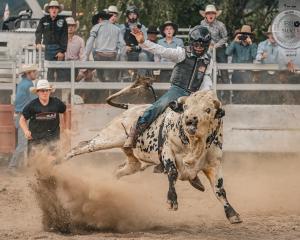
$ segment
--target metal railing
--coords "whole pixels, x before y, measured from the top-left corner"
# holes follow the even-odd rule
[[[107,61],[88,61],[84,62],[78,61],[65,61],[61,62],[53,61],[43,61],[41,51],[36,51],[34,47],[30,47],[25,50],[25,55],[24,59],[25,63],[38,63],[40,70],[51,69],[49,68],[60,69],[70,69],[71,73],[71,78],[70,82],[55,82],[55,87],[58,89],[71,89],[71,104],[74,104],[75,89],[121,89],[129,85],[131,83],[119,82],[76,82],[75,69],[114,69],[123,70],[127,69],[164,70],[172,70],[175,64],[173,63],[139,62]],[[263,90],[272,91],[300,91],[300,84],[258,84],[254,83],[248,84],[217,84],[218,70],[243,70],[266,71],[276,71],[283,70],[276,64],[231,64],[217,63],[213,60],[213,69],[212,73],[213,89],[218,90],[248,90],[259,91]],[[0,62],[0,69],[11,69],[13,77],[12,83],[0,83],[0,89],[13,91],[13,96],[15,96],[16,88],[16,62]],[[169,88],[170,84],[168,83],[154,83],[154,87],[159,90],[165,90]],[[215,60],[215,50],[213,53],[213,57]],[[33,53],[31,57],[29,53]],[[39,57],[33,57],[37,55]]]

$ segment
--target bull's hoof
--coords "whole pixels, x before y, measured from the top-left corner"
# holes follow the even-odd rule
[[[189,180],[190,184],[195,188],[200,191],[204,192],[205,190],[205,188],[201,182],[198,176],[196,176],[193,180]]]
[[[237,224],[242,223],[242,219],[241,219],[239,214],[236,215],[229,218],[228,219],[231,224]]]
[[[174,202],[170,200],[167,201],[168,209],[170,210],[177,211],[178,209],[178,203],[176,202]]]
[[[157,165],[156,165],[153,170],[154,173],[164,173],[164,167],[162,163],[161,163]]]

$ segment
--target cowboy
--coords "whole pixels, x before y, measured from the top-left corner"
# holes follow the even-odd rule
[[[17,146],[10,160],[9,165],[9,170],[15,171],[19,165],[23,162],[26,153],[27,147],[27,140],[20,126],[19,125],[19,121],[23,110],[26,105],[37,97],[30,92],[30,88],[34,86],[33,81],[37,78],[38,70],[37,65],[26,65],[24,64],[21,68],[19,72],[21,76],[21,80],[17,86],[17,89],[15,101],[15,113],[14,118],[17,131]]]
[[[236,33],[234,40],[230,44],[226,50],[226,54],[229,56],[232,56],[232,63],[253,63],[256,57],[257,49],[257,44],[253,43],[253,39],[254,35],[249,25],[243,25],[239,32]],[[232,75],[232,80],[231,78],[232,83],[253,83],[253,75],[251,71],[239,71],[235,70]],[[233,102],[238,103],[249,103],[252,97],[251,94],[247,94],[246,92],[234,92]]]
[[[60,124],[59,113],[64,113],[66,110],[66,105],[59,99],[54,97],[50,97],[50,94],[54,92],[53,86],[49,84],[48,80],[42,79],[37,82],[36,87],[31,88],[31,92],[39,96],[24,107],[19,123],[23,131],[25,136],[28,140],[28,153],[32,153],[33,148],[40,146],[44,147],[46,146],[50,146],[55,148],[56,142],[60,137]],[[27,125],[27,121],[29,121],[29,125]]]
[[[161,27],[160,25],[160,32],[163,37],[163,38],[158,41],[158,44],[167,48],[171,48],[184,47],[184,44],[182,39],[175,37],[178,31],[178,25],[170,21],[166,21]],[[162,62],[170,62],[170,59],[162,58],[158,60]]]
[[[126,17],[126,22],[120,26],[123,37],[126,44],[126,52],[127,60],[130,61],[139,61],[139,55],[141,51],[141,48],[140,48],[138,43],[134,37],[131,33],[132,29],[136,27],[140,28],[142,30],[145,37],[147,36],[146,29],[146,27],[139,22],[139,11],[136,6],[132,5],[133,6],[128,6],[125,13]]]
[[[146,40],[141,30],[137,28],[134,28],[132,33],[135,37],[141,48],[151,52],[162,57],[171,59],[176,64],[173,70],[171,80],[171,88],[160,98],[148,108],[145,110],[144,114],[140,117],[135,125],[131,128],[129,136],[123,147],[126,149],[135,148],[137,139],[140,134],[151,125],[151,123],[167,108],[168,104],[182,96],[187,96],[194,92],[200,90],[198,89],[208,90],[212,88],[211,74],[212,68],[211,58],[207,52],[211,39],[210,34],[207,28],[202,26],[197,26],[189,32],[189,46],[184,48],[178,46],[176,49],[163,47],[148,40]]]
[[[167,48],[171,48],[184,47],[184,44],[182,39],[175,37],[178,31],[178,25],[174,23],[171,21],[167,21],[161,26],[160,27],[160,32],[163,37],[162,39],[158,40],[158,44]],[[164,82],[169,82],[171,75],[172,71],[168,70],[161,70],[160,73],[160,80]],[[166,58],[162,58],[158,56],[155,56],[155,61],[158,62],[172,62],[170,59]]]
[[[113,5],[110,5],[107,10],[108,10],[108,13],[112,15],[109,20],[112,24],[119,25],[118,22],[119,12],[117,7]]]
[[[66,22],[64,18],[57,14],[63,10],[63,6],[56,1],[51,1],[50,3],[45,5],[44,8],[45,12],[49,14],[41,18],[35,33],[36,37],[36,44],[37,48],[41,48],[42,39],[45,46],[45,59],[49,61],[63,61],[65,58],[65,53],[67,49],[68,39],[68,27]],[[54,69],[50,69],[48,72],[48,79],[54,80]],[[63,80],[60,75],[61,71],[56,71],[58,76],[57,75],[57,80]]]
[[[90,36],[87,41],[85,53],[84,60],[87,61],[92,50],[94,48],[93,52],[94,60],[97,61],[116,61],[117,56],[120,52],[124,51],[125,44],[122,36],[120,28],[110,22],[109,20],[111,16],[108,12],[104,10],[98,14],[104,19],[99,23],[94,25],[90,32]],[[100,69],[96,71],[100,81],[105,81],[114,80],[116,77],[114,70],[104,70]]]
[[[224,23],[216,19],[220,16],[222,12],[221,10],[217,10],[215,6],[213,5],[207,5],[204,11],[202,10],[199,11],[200,15],[204,18],[201,22],[200,25],[204,26],[208,28],[212,38],[211,45],[210,47],[216,49],[216,62],[221,63],[226,63],[228,62],[228,58],[225,52],[228,39],[228,35],[226,27]],[[228,72],[227,70],[221,70],[221,79],[220,77],[221,83],[229,83],[229,79]],[[224,91],[223,93],[222,100],[227,101],[229,96]]]

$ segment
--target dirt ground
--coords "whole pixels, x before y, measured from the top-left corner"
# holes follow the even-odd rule
[[[193,239],[210,240],[219,239],[242,240],[262,239],[266,240],[285,239],[289,240],[300,239],[300,176],[299,172],[300,162],[297,156],[280,155],[276,156],[226,154],[224,164],[224,175],[225,187],[229,201],[242,217],[243,223],[236,225],[232,225],[226,220],[222,207],[213,194],[204,176],[199,175],[206,187],[206,191],[202,193],[194,189],[186,182],[178,181],[176,186],[178,195],[179,208],[177,212],[169,211],[166,206],[167,180],[165,175],[152,173],[152,168],[117,181],[111,177],[114,170],[122,161],[118,154],[114,157],[104,156],[97,153],[93,153],[75,159],[71,162],[65,163],[57,169],[57,174],[64,175],[63,181],[74,196],[81,199],[81,205],[77,203],[76,208],[87,208],[91,215],[85,216],[78,213],[78,217],[84,217],[87,222],[97,222],[98,226],[104,226],[102,231],[79,231],[75,233],[64,235],[60,233],[43,230],[42,219],[42,214],[31,186],[34,181],[33,173],[29,171],[20,173],[16,176],[12,176],[6,172],[4,167],[0,168],[0,239],[51,239],[55,240],[68,239],[171,239]],[[91,204],[87,205],[83,196],[96,200]]]

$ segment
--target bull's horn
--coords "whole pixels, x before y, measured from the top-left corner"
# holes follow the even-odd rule
[[[178,98],[177,102],[180,104],[184,104],[187,98],[187,96],[183,96],[179,98]]]

